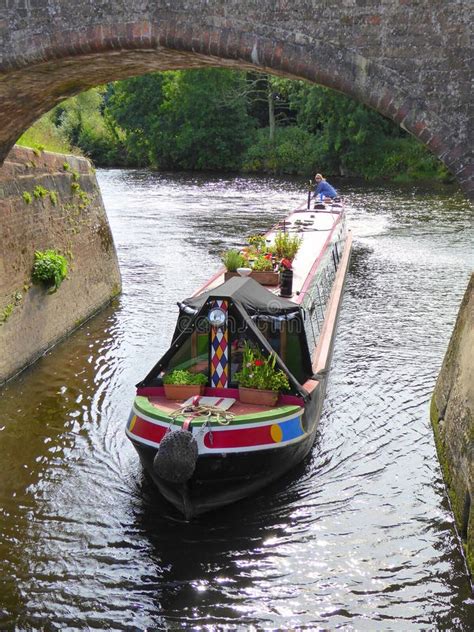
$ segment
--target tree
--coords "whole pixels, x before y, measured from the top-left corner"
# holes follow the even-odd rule
[[[200,70],[155,73],[115,84],[105,110],[107,116],[124,131],[128,150],[137,160],[164,169],[203,169],[220,170],[239,169],[240,157],[250,141],[253,124],[246,111],[246,101],[241,95],[244,75],[226,70],[206,69]]]
[[[152,162],[154,138],[158,115],[165,99],[163,88],[166,83],[175,73],[151,73],[146,75],[116,82],[110,86],[106,97],[104,115],[109,122],[110,127],[121,131],[130,164],[145,165]]]

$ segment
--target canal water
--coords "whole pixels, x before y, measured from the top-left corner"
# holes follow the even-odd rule
[[[259,495],[187,524],[158,497],[141,470],[137,456],[123,433],[137,382],[144,376],[167,347],[177,313],[176,301],[189,295],[220,266],[219,252],[242,242],[248,234],[265,229],[306,199],[303,182],[267,178],[163,175],[147,171],[99,170],[97,174],[115,239],[123,277],[123,295],[0,391],[0,630],[148,630],[181,629],[469,630],[474,619],[471,589],[437,459],[428,413],[429,401],[473,263],[473,211],[458,191],[395,186],[387,187],[337,183],[350,202],[347,221],[354,234],[354,251],[339,325],[328,389],[316,443],[310,457],[294,472]]]

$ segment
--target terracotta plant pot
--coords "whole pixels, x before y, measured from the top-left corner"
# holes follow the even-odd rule
[[[256,281],[262,285],[271,286],[277,286],[279,283],[279,273],[272,271],[252,271],[250,278],[252,278]]]
[[[186,400],[191,397],[198,395],[202,395],[204,391],[204,386],[200,385],[164,384],[164,389],[166,398],[172,400]]]
[[[251,388],[239,386],[239,400],[243,403],[255,404],[263,406],[275,406],[279,396],[279,392],[275,391]]]
[[[237,272],[233,271],[225,271],[224,276],[224,280],[226,281],[233,277],[238,277],[239,275]]]

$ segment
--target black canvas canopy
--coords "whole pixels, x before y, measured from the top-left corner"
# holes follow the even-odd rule
[[[300,312],[299,306],[288,300],[272,293],[250,277],[232,277],[228,281],[213,289],[194,297],[189,298],[180,303],[181,310],[185,306],[191,311],[199,311],[209,298],[216,297],[223,299],[228,299],[239,303],[249,315],[261,314],[277,316],[288,315]]]
[[[234,306],[241,320],[245,323],[249,337],[253,339],[265,354],[270,355],[274,353],[272,347],[259,330],[255,322],[258,318],[281,320],[296,318],[302,320],[302,315],[300,306],[267,290],[253,279],[244,277],[232,277],[231,279],[211,290],[190,298],[178,303],[180,310],[180,318],[187,314],[185,327],[176,327],[171,346],[146,377],[138,386],[146,386],[152,384],[162,370],[166,368],[169,361],[195,329],[201,316],[207,314],[208,310],[214,299],[225,299]],[[276,364],[287,376],[294,389],[305,398],[309,395],[283,362],[279,356],[275,355]],[[311,363],[305,336],[304,343],[305,352],[303,360],[307,374],[311,374]]]

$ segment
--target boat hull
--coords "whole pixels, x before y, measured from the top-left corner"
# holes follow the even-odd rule
[[[253,449],[248,451],[230,452],[221,452],[214,454],[199,454],[193,476],[186,483],[174,484],[160,478],[157,474],[154,463],[158,448],[145,445],[132,439],[133,444],[138,454],[143,467],[163,497],[188,519],[192,517],[230,504],[254,494],[299,464],[309,453],[313,445],[321,410],[325,384],[320,383],[314,391],[305,406],[302,418],[302,426],[306,429],[300,439],[272,448]]]

